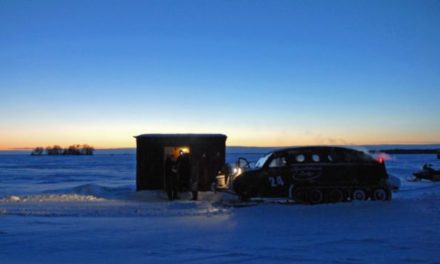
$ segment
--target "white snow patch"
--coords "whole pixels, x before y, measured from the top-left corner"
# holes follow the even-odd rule
[[[22,196],[13,195],[0,199],[0,203],[11,202],[19,203],[19,202],[23,203],[30,202],[66,202],[89,201],[102,201],[105,199],[94,197],[96,196],[90,195],[67,194],[46,194],[44,195],[20,195]]]
[[[70,216],[83,217],[87,216],[94,217],[123,217],[158,216],[162,217],[173,216],[188,216],[222,214],[229,213],[230,210],[220,206],[212,205],[220,200],[222,196],[220,193],[206,192],[201,192],[198,201],[192,201],[190,193],[182,193],[180,200],[170,202],[162,191],[143,191],[130,193],[120,199],[104,199],[93,195],[63,194],[25,195],[13,195],[0,199],[0,207],[4,209],[2,214],[11,215],[36,216]],[[95,186],[92,190],[96,191]]]
[[[368,201],[364,202],[315,205],[278,204],[267,198],[262,203],[255,199],[249,207],[236,208],[232,202],[235,196],[209,192],[200,194],[199,201],[191,201],[189,193],[181,195],[181,199],[173,202],[168,201],[165,193],[152,191],[134,192],[134,157],[125,158],[125,163],[120,164],[124,156],[101,157],[97,156],[84,160],[73,158],[21,159],[10,158],[14,163],[10,166],[2,166],[0,209],[0,263],[121,263],[288,263],[438,263],[440,256],[438,246],[440,239],[440,183],[426,182],[407,182],[405,178],[427,161],[440,168],[440,162],[433,156],[422,155],[404,156],[394,156],[387,164],[390,173],[401,179],[401,188],[389,202]],[[58,168],[61,163],[78,174],[60,173],[53,175],[46,173]],[[4,171],[14,167],[22,168],[27,159],[32,161],[24,172],[15,170],[6,178]]]

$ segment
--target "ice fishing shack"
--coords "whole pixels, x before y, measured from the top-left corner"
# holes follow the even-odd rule
[[[198,191],[208,191],[218,172],[225,162],[226,135],[220,134],[143,134],[135,136],[137,145],[136,154],[137,163],[136,168],[136,188],[138,191],[143,190],[148,190],[163,189],[165,185],[165,161],[168,156],[176,157],[183,152],[189,156],[192,170],[191,173],[198,178]]]

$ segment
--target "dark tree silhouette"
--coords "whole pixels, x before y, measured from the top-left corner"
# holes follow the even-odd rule
[[[63,154],[63,149],[58,145],[53,145],[55,146],[51,147],[50,146],[46,148],[46,151],[47,155],[59,155]]]
[[[35,156],[36,155],[38,156],[43,155],[44,151],[44,148],[42,147],[36,147],[31,153],[31,155]]]
[[[81,146],[78,144],[74,145],[72,145],[68,147],[67,152],[66,150],[63,152],[67,155],[81,155]]]
[[[93,155],[95,149],[93,147],[86,144],[85,143],[82,147],[81,152],[82,155]]]
[[[45,151],[47,155],[93,155],[95,149],[91,146],[86,144],[83,145],[77,144],[69,146],[69,147],[64,149],[59,146],[60,145],[49,146],[45,149],[42,147],[38,147],[34,149],[31,153],[31,155],[43,155],[44,151]]]

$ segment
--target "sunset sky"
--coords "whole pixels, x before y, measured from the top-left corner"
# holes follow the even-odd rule
[[[76,143],[88,143],[98,148],[135,147],[134,135],[146,133],[225,133],[228,137],[227,145],[271,146],[333,144],[359,144],[440,143],[440,1],[307,1],[303,0],[279,1],[131,1],[49,0],[35,1],[0,0],[0,149],[23,148],[58,144],[64,146]]]

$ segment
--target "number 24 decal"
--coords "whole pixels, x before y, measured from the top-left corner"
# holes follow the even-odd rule
[[[273,187],[284,186],[284,182],[281,176],[277,176],[275,177],[270,177],[268,178],[271,185],[271,187]]]

